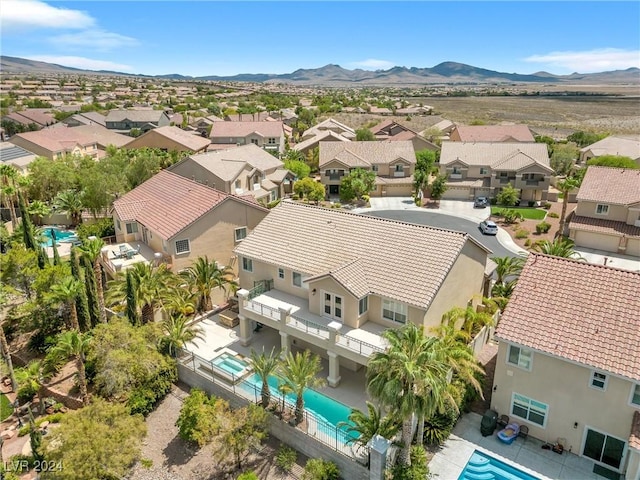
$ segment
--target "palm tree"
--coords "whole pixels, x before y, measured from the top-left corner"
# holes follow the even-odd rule
[[[168,314],[190,316],[194,314],[196,310],[196,294],[186,289],[177,286],[169,290],[167,299],[164,306]]]
[[[40,225],[42,224],[42,218],[48,216],[51,212],[51,208],[44,202],[39,200],[35,200],[30,203],[27,209],[30,215],[32,215],[35,217],[34,222]]]
[[[286,384],[296,396],[295,417],[296,424],[302,423],[304,410],[304,403],[303,394],[306,388],[320,387],[326,385],[326,379],[317,376],[321,370],[321,365],[319,356],[311,354],[310,350],[305,350],[304,353],[295,353],[289,352],[280,366],[280,375]]]
[[[35,391],[38,397],[40,414],[44,412],[44,401],[43,388],[44,379],[42,362],[38,360],[35,360],[30,362],[27,366],[16,370],[16,379],[21,388],[26,387],[31,391]]]
[[[479,312],[472,306],[467,306],[466,308],[454,307],[444,314],[442,318],[442,323],[451,324],[463,331],[472,339],[474,334],[486,325],[493,325],[493,318],[490,314],[483,312]],[[460,325],[458,324],[462,321]]]
[[[54,208],[66,214],[71,220],[72,226],[75,227],[81,223],[81,217],[83,209],[83,206],[80,193],[74,190],[68,190],[59,192],[54,200]]]
[[[76,362],[76,366],[78,373],[78,380],[81,397],[84,405],[89,403],[87,388],[86,372],[85,367],[86,355],[88,351],[92,337],[87,333],[83,333],[73,330],[62,333],[58,337],[56,345],[51,348],[48,353],[45,362],[53,366],[57,366],[65,360],[71,358]]]
[[[17,392],[18,386],[16,379],[8,343],[6,338],[2,320],[5,316],[4,314],[0,314],[0,348],[7,367],[12,386],[12,391]],[[0,285],[0,311],[3,310],[7,303],[9,295],[11,291],[7,285]]]
[[[398,461],[405,465],[410,465],[410,450],[413,430],[412,421],[415,414],[420,417],[429,416],[442,407],[447,396],[446,389],[449,366],[442,358],[441,352],[437,344],[439,340],[434,337],[425,337],[422,327],[409,323],[401,328],[387,330],[382,334],[389,346],[385,352],[377,352],[370,358],[367,373],[368,392],[385,407],[396,413],[402,420],[402,438],[403,444]]]
[[[556,187],[563,195],[563,202],[562,209],[560,217],[559,226],[556,236],[564,235],[564,228],[566,221],[566,213],[568,205],[568,200],[570,192],[576,188],[579,188],[582,182],[580,177],[574,176],[570,176],[562,180],[557,182]]]
[[[346,432],[348,436],[347,442],[363,446],[366,446],[371,439],[376,435],[380,435],[384,438],[389,439],[396,435],[400,428],[396,420],[390,415],[383,416],[381,409],[370,402],[366,401],[368,415],[357,409],[352,409],[347,422],[339,422],[337,426],[339,428],[347,427]]]
[[[203,257],[198,257],[191,266],[186,269],[181,275],[187,280],[199,296],[197,308],[199,312],[203,312],[212,310],[211,290],[219,286],[225,293],[230,285],[234,283],[233,278],[233,271],[228,267],[220,268],[216,261],[209,261],[207,256]]]
[[[17,226],[17,217],[15,209],[15,200],[17,192],[16,187],[16,177],[18,176],[18,172],[16,168],[10,165],[4,163],[0,165],[0,192],[9,210],[12,226],[14,230]]]
[[[508,300],[513,292],[514,289],[517,282],[516,279],[508,282],[502,283],[497,283],[492,287],[491,294],[493,299],[497,302],[499,298]],[[506,305],[505,302],[502,302],[501,310],[503,310]]]
[[[101,239],[97,239],[85,240],[82,245],[78,247],[78,250],[93,267],[93,274],[95,279],[100,320],[103,324],[107,322],[104,292],[102,268],[99,260],[104,243]]]
[[[280,364],[279,354],[276,355],[274,346],[268,356],[264,351],[260,354],[258,354],[253,350],[251,350],[250,361],[254,371],[260,378],[262,382],[261,395],[261,403],[263,408],[267,408],[269,406],[271,398],[271,393],[268,381],[270,376],[276,372]]]
[[[176,356],[178,350],[183,348],[187,343],[199,338],[204,341],[204,332],[201,326],[194,324],[189,324],[189,319],[181,315],[175,316],[170,316],[162,322],[162,330],[165,335],[161,340],[168,350],[169,355]]]
[[[558,237],[551,242],[547,240],[544,240],[536,243],[533,249],[541,253],[553,256],[565,258],[572,258],[578,260],[586,260],[574,250],[574,242],[568,238]]]
[[[54,303],[63,304],[70,313],[70,325],[72,329],[80,331],[79,323],[76,304],[77,297],[78,297],[83,286],[80,282],[71,276],[67,276],[58,283],[51,286],[51,290],[47,296],[48,299]]]
[[[514,257],[507,256],[503,257],[492,257],[491,260],[496,263],[496,283],[504,283],[508,277],[517,277],[520,273],[524,264],[525,257]]]

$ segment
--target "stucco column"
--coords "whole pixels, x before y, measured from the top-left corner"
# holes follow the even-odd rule
[[[252,335],[252,321],[248,318],[241,314],[239,316],[240,333],[239,340],[242,346],[247,346],[251,343]]]
[[[291,340],[289,334],[283,331],[279,332],[281,339],[281,351],[280,355],[283,360],[288,354],[290,350],[291,344]]]
[[[387,453],[390,445],[390,441],[381,436],[376,434],[368,443],[369,449],[369,462],[370,480],[383,480],[385,477],[385,473]]]
[[[328,351],[329,365],[329,374],[327,378],[328,385],[332,387],[337,387],[339,384],[341,379],[340,374],[340,370],[339,355],[332,351]]]

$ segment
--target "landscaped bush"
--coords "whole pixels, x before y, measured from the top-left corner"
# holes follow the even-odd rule
[[[182,439],[196,444],[201,447],[210,442],[219,432],[221,428],[221,423],[220,418],[228,409],[228,404],[223,400],[216,397],[210,397],[203,391],[193,387],[188,397],[184,400],[176,425],[179,429],[179,434]]]
[[[275,462],[277,467],[284,472],[290,472],[296,462],[297,458],[297,451],[285,445],[281,445],[276,455]]]
[[[550,212],[549,214],[548,212],[548,217],[553,218],[559,218],[559,214],[554,212]]]
[[[503,214],[504,222],[508,224],[512,224],[517,222],[523,220],[523,217],[521,213],[516,210],[512,209],[507,209],[509,210],[503,211]]]
[[[154,409],[156,405],[166,394],[170,392],[172,385],[177,379],[177,367],[174,361],[166,357],[164,364],[159,366],[158,371],[153,375],[147,378],[143,384],[132,390],[127,402],[132,414],[141,414],[145,416],[149,414]]]
[[[543,208],[548,210],[549,209],[551,208],[552,204],[549,202],[545,202],[542,206]]]
[[[278,205],[281,201],[281,199],[279,199],[272,201],[267,204],[267,208],[271,209]]]
[[[78,237],[83,240],[90,236],[95,236],[98,238],[102,238],[115,235],[114,223],[112,218],[105,218],[92,223],[84,223],[79,225],[76,231]]]
[[[340,472],[336,464],[330,461],[319,459],[310,459],[306,464],[302,479],[303,480],[338,480]]]
[[[524,229],[518,229],[515,235],[517,239],[520,239],[527,238],[530,232],[528,230]]]
[[[416,445],[411,448],[411,466],[407,466],[399,464],[393,468],[392,475],[393,480],[423,480],[429,476],[429,470],[427,464],[427,457],[424,447]]]
[[[458,417],[458,412],[448,405],[443,412],[437,412],[428,419],[425,420],[424,435],[424,442],[429,445],[438,446],[445,442],[449,436],[455,424]]]
[[[524,244],[526,247],[530,247],[531,245],[531,240],[529,239],[527,239]]]
[[[259,478],[256,473],[252,472],[247,472],[240,474],[237,478],[237,480],[259,480]]]
[[[528,201],[528,206],[530,207],[534,207],[536,202],[534,201]]]
[[[543,222],[537,224],[536,227],[536,232],[539,234],[546,233],[550,230],[551,226],[549,223],[543,221]]]

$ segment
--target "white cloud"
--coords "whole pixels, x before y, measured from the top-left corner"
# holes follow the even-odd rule
[[[139,45],[138,39],[98,29],[96,30],[87,30],[81,32],[58,35],[50,38],[51,42],[58,47],[64,48],[87,49],[91,49],[99,51],[107,51],[124,47],[131,47]]]
[[[94,25],[96,20],[86,13],[81,11],[55,7],[38,0],[2,0],[2,7],[0,10],[0,24],[3,30],[20,30],[32,28],[52,28],[75,29],[85,29]]]
[[[359,68],[367,69],[371,69],[382,70],[391,68],[395,66],[393,62],[377,59],[369,59],[357,62],[353,62],[352,65]]]
[[[533,55],[524,59],[526,62],[546,64],[551,67],[559,67],[573,72],[586,73],[625,69],[632,67],[640,67],[640,50],[627,50],[611,48],[605,48],[586,51],[575,51],[553,52],[547,54]]]
[[[109,61],[92,59],[84,57],[74,56],[39,55],[27,56],[22,57],[32,60],[46,62],[74,68],[93,70],[102,70],[121,71],[125,72],[134,70],[131,66],[125,64],[121,64]]]

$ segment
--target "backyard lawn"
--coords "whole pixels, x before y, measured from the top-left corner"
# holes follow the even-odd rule
[[[13,407],[7,397],[2,393],[0,393],[0,421],[3,421],[10,416],[13,412]]]
[[[522,215],[524,219],[537,220],[543,220],[548,212],[545,210],[533,207],[511,207],[495,206],[491,206],[491,215],[500,215],[503,210],[514,210]]]

